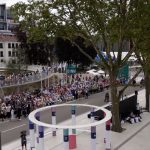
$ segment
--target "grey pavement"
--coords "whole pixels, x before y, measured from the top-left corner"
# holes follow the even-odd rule
[[[122,127],[126,129],[121,133],[111,132],[111,141],[112,139],[111,145],[111,149],[114,150],[149,150],[150,148],[149,136],[150,126],[150,113],[146,112],[145,111],[142,115],[142,122],[137,123],[133,124],[127,123],[122,124]],[[62,130],[58,130],[57,132],[57,136],[56,137],[52,137],[51,133],[47,134],[46,135],[44,140],[45,144],[45,150],[63,150],[63,139]],[[77,130],[77,148],[74,150],[91,150],[90,130],[90,128],[88,128],[81,130]],[[98,126],[97,125],[97,130],[96,149],[99,150],[103,150],[105,149],[104,138],[105,133],[104,128],[105,130],[105,125],[103,124]],[[16,142],[10,143],[4,146],[2,150],[20,150],[20,142],[18,139]],[[87,119],[87,112],[83,114],[78,116],[77,118],[77,122],[81,125],[81,124],[85,124],[90,122],[90,119]],[[142,101],[145,101],[144,95],[145,90],[141,90],[138,96],[138,100],[143,107],[144,107],[145,103]],[[70,119],[65,121],[58,124],[69,124],[71,123]],[[29,148],[30,144],[28,140],[28,142],[28,150],[31,148]],[[140,99],[143,98],[143,100]]]
[[[134,136],[127,142],[123,145],[121,146],[119,150],[142,150],[140,149],[145,150],[149,150],[150,148],[149,134],[150,136],[149,132],[150,134],[150,122],[149,122],[142,128],[141,129],[141,130],[134,135],[136,136]]]
[[[20,138],[20,133],[23,129],[24,130],[28,131],[28,119],[23,119],[20,121],[11,121],[3,122],[5,123],[0,122],[0,130],[2,133],[2,145],[3,145],[10,142],[14,141]],[[89,104],[99,106],[101,106],[105,104],[104,102],[104,98],[106,91],[106,90],[103,92],[99,93],[91,95],[90,95],[89,99],[82,99],[75,101],[69,103],[78,103]],[[67,120],[70,116],[67,114],[70,114],[69,109],[65,109],[61,108],[61,109],[57,111],[57,123]],[[51,115],[49,111],[46,111],[42,113],[42,121],[49,123],[50,123],[50,119]],[[138,91],[142,88],[138,87],[130,87],[125,91],[124,95],[128,95],[129,94],[134,93],[135,90],[139,90]],[[78,111],[78,115],[82,114],[88,111],[88,109],[86,108],[80,108],[79,106]]]

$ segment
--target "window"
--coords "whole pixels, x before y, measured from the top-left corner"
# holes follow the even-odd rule
[[[5,17],[5,10],[6,6],[3,4],[1,4],[0,7],[0,19],[4,19]]]
[[[16,43],[16,48],[18,48],[18,43]]]
[[[11,51],[8,51],[8,57],[11,57]]]
[[[18,57],[18,51],[16,51],[16,57]]]
[[[15,57],[15,51],[12,52],[12,57]]]
[[[16,60],[12,60],[12,64],[16,64]]]
[[[0,30],[5,30],[5,25],[3,24],[2,23],[0,24]],[[1,17],[0,17],[1,18]],[[1,20],[1,19],[0,19]]]
[[[12,43],[12,48],[15,48],[14,43]]]
[[[8,48],[11,48],[11,43],[8,43]]]
[[[0,48],[3,48],[3,43],[0,43]]]
[[[0,51],[0,57],[3,57],[3,51]]]
[[[8,19],[12,20],[13,18],[12,13],[10,9],[11,8],[7,8],[7,19]]]

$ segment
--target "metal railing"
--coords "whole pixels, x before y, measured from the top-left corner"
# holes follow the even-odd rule
[[[1,88],[14,86],[19,85],[23,85],[31,83],[39,82],[43,80],[47,79],[53,75],[53,72],[51,71],[41,71],[43,72],[29,74],[27,75],[19,76],[19,75],[8,77],[3,80],[0,81]]]

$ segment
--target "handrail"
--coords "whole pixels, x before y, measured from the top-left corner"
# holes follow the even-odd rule
[[[54,72],[53,74],[50,70],[49,72],[42,72],[35,74],[27,76],[22,77],[20,78],[21,77],[10,79],[6,80],[8,79],[6,79],[0,82],[1,88],[11,87],[16,86],[29,84],[39,82],[47,79],[53,76],[54,75],[56,74]]]

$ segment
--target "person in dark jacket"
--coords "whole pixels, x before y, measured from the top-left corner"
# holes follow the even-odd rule
[[[21,120],[21,103],[18,99],[17,104],[17,116],[18,120]]]
[[[109,102],[109,95],[108,91],[105,95],[104,103],[105,102]]]
[[[22,131],[21,134],[20,138],[21,136],[21,142],[22,150],[24,150],[24,146],[25,148],[25,150],[27,150],[27,145],[26,132],[24,131]]]

